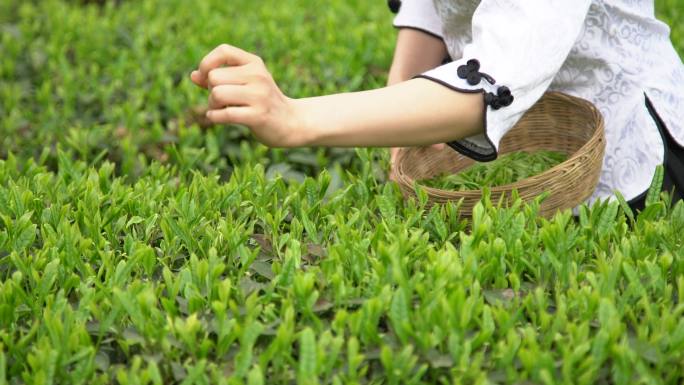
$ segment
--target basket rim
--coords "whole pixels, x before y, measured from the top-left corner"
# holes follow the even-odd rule
[[[531,176],[509,184],[487,187],[489,193],[503,193],[514,190],[521,191],[517,187],[540,179],[541,181],[548,180],[547,176],[554,173],[559,169],[564,167],[565,164],[576,160],[593,149],[592,142],[604,135],[605,125],[603,116],[593,103],[583,98],[556,91],[550,91],[543,95],[544,98],[563,99],[567,102],[583,105],[596,117],[596,128],[590,138],[576,151],[572,154],[564,161],[551,168],[550,168],[539,174]],[[401,172],[396,172],[398,179],[402,179],[415,188],[415,185],[420,185],[422,189],[429,193],[436,194],[445,193],[461,195],[462,198],[467,197],[478,198],[483,194],[484,189],[468,190],[450,190],[431,187],[422,184],[417,180]],[[399,154],[405,153],[411,151],[415,151],[420,147],[409,147],[399,149]],[[397,162],[397,170],[401,164]]]

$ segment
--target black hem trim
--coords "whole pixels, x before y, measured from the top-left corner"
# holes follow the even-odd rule
[[[450,147],[456,151],[476,161],[483,162],[487,162],[495,160],[498,158],[498,152],[495,147],[488,134],[487,113],[487,109],[488,105],[484,101],[485,90],[483,88],[477,89],[464,89],[454,86],[439,79],[424,75],[418,75],[413,78],[423,78],[437,83],[452,90],[459,92],[471,94],[477,93],[481,93],[483,97],[483,115],[484,135],[486,140],[493,150],[491,154],[484,154],[467,147],[458,140],[445,143]]]
[[[645,191],[633,198],[627,201],[628,206],[636,213],[636,211],[637,207],[633,207],[635,206],[643,200],[644,200],[647,195],[649,190],[650,190],[650,185]]]
[[[438,39],[442,41],[444,41],[443,37],[435,33],[418,27],[412,26],[399,25],[395,25],[394,28],[399,29],[410,29],[425,33],[426,34]]]
[[[655,108],[645,92],[644,93],[646,107],[649,113],[654,120],[655,123],[663,144],[663,149],[664,153],[663,160],[663,166],[667,165],[668,159],[668,143],[661,129],[662,124],[663,129],[667,129],[667,127],[662,119],[655,109]],[[650,186],[645,191],[633,198],[626,202],[631,207],[636,204],[647,196]]]
[[[466,147],[462,144],[457,141],[452,141],[445,143],[450,147],[461,154],[479,162],[489,162],[497,159],[498,154],[495,150],[492,154],[488,155],[482,154],[475,151],[471,149]],[[490,140],[487,138],[488,142]]]

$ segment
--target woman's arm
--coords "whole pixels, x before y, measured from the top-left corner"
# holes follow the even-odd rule
[[[430,34],[411,28],[401,28],[398,33],[395,48],[393,61],[389,72],[387,84],[392,85],[405,81],[421,73],[438,66],[448,54],[446,46],[442,39]],[[390,150],[392,163],[393,163],[399,149],[395,147]],[[441,149],[445,144],[439,144],[434,147]]]
[[[242,124],[248,126],[261,142],[272,147],[325,146],[379,146],[383,147],[425,145],[450,141],[483,132],[484,106],[482,95],[455,92],[441,85],[425,79],[415,79],[392,86],[374,90],[300,99],[290,99],[282,93],[259,57],[235,47],[223,44],[203,58],[197,71],[193,71],[191,78],[198,85],[210,89],[208,118],[215,123]]]
[[[398,31],[393,61],[390,70],[388,78],[388,85],[392,85],[409,79],[421,73],[436,67],[441,64],[444,59],[447,55],[447,50],[443,41],[435,36],[414,29],[406,28],[402,28]]]
[[[481,94],[468,94],[456,92],[434,82],[424,79],[414,79],[391,86],[379,89],[295,100],[294,104],[302,121],[302,141],[300,145],[329,146],[347,146],[396,147],[421,146],[451,141],[483,132],[484,102]]]

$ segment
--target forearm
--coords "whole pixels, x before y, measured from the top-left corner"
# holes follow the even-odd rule
[[[456,92],[429,80],[418,78],[388,87],[374,90],[294,100],[294,107],[300,119],[298,132],[301,138],[296,145],[354,147],[354,146],[387,147],[419,146],[446,142],[474,135],[483,132],[484,106],[482,95]]]

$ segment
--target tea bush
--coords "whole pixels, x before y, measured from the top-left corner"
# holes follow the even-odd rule
[[[187,73],[207,50],[226,40],[260,53],[293,97],[383,85],[392,47],[391,17],[383,3],[350,0],[319,3],[291,0],[185,2],[180,0],[102,1],[0,1],[0,330],[0,384],[265,384],[302,383],[363,384],[632,383],[676,384],[684,381],[684,202],[671,207],[651,192],[646,209],[637,215],[621,200],[582,207],[576,219],[568,210],[549,220],[537,217],[538,202],[503,207],[485,197],[470,220],[459,218],[457,203],[428,208],[421,189],[416,200],[404,201],[395,184],[385,183],[387,152],[379,150],[268,150],[252,141],[243,128],[206,127],[190,109],[203,103],[204,93],[189,84]],[[664,0],[658,12],[670,21],[681,50],[681,4]]]
[[[114,164],[106,162],[96,169],[59,151],[56,173],[30,160],[22,163],[12,156],[0,164],[0,267],[3,279],[0,288],[0,373],[12,383],[252,383],[452,383],[510,383],[520,381],[539,383],[677,383],[684,372],[684,309],[679,300],[684,293],[684,202],[671,209],[656,201],[635,219],[615,201],[584,209],[576,222],[568,211],[548,220],[536,218],[537,204],[500,209],[486,200],[476,208],[468,231],[454,204],[426,209],[424,192],[419,201],[404,202],[395,185],[376,182],[370,151],[359,151],[359,158],[370,165],[347,179],[343,190],[327,195],[330,177],[326,171],[301,183],[266,178],[262,165],[238,166],[226,184],[215,174],[186,173],[153,163],[134,184],[114,175]]]

